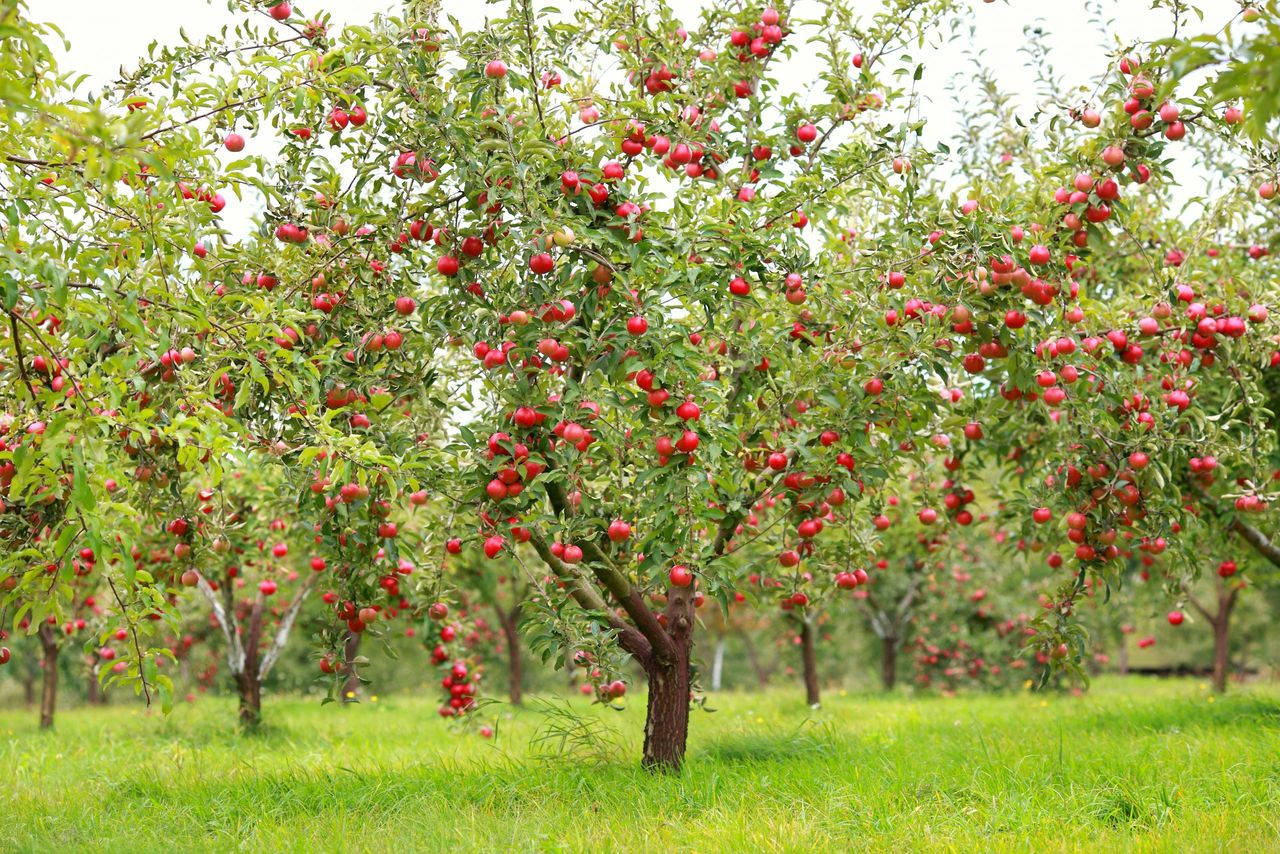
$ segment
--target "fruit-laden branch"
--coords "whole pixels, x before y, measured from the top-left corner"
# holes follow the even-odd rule
[[[622,621],[594,588],[585,582],[580,575],[554,556],[545,540],[541,536],[535,535],[529,540],[537,553],[552,571],[568,585],[569,592],[582,608],[590,612],[600,613],[619,634],[619,642],[626,651],[642,663],[647,661],[652,655],[652,644],[637,628]]]
[[[1275,565],[1280,567],[1280,548],[1267,536],[1256,528],[1238,518],[1234,518],[1229,527],[1243,539],[1249,543],[1263,556]]]
[[[652,656],[662,663],[668,663],[676,659],[676,650],[671,638],[659,621],[656,614],[644,603],[642,598],[608,556],[592,540],[586,539],[582,545],[584,557],[588,560],[594,575],[624,609],[639,631],[649,641]],[[562,518],[568,517],[568,499],[561,484],[550,481],[545,488],[556,514]]]
[[[245,656],[244,651],[239,639],[239,628],[235,620],[234,614],[229,614],[220,601],[216,593],[201,574],[198,578],[197,587],[210,604],[215,619],[227,642],[227,658],[229,669],[237,675],[243,672]]]
[[[307,598],[314,588],[320,576],[316,572],[312,574],[297,593],[282,617],[271,644],[262,660],[259,671],[259,679],[265,679],[282,652],[294,624]]]
[[[1231,520],[1227,527],[1251,545],[1260,554],[1275,565],[1280,567],[1280,548],[1265,534],[1250,524],[1244,521],[1237,516]],[[1203,487],[1193,482],[1192,489],[1201,500],[1215,515],[1219,515],[1217,505]]]

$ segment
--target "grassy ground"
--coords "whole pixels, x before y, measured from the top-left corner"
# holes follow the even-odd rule
[[[936,698],[831,696],[819,713],[804,709],[796,692],[715,697],[715,714],[694,713],[689,766],[680,778],[649,776],[636,768],[644,703],[634,697],[623,715],[576,704],[580,724],[562,713],[487,708],[499,731],[493,741],[448,729],[425,699],[390,697],[344,709],[291,698],[267,703],[268,734],[252,738],[234,733],[232,706],[217,699],[179,708],[167,720],[127,707],[68,711],[53,733],[38,733],[31,712],[0,711],[0,850],[172,851],[176,850],[417,851],[445,850],[948,851],[1257,851],[1280,850],[1280,690],[1259,688],[1214,699],[1199,682],[1102,681],[1083,698],[1035,696]]]

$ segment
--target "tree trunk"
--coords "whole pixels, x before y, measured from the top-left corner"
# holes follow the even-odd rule
[[[105,696],[102,691],[98,676],[99,675],[97,666],[90,666],[88,675],[86,701],[88,705],[101,705],[105,704]]]
[[[1214,650],[1213,683],[1215,692],[1222,693],[1226,691],[1230,670],[1230,619],[1236,600],[1238,590],[1227,591],[1219,582],[1218,610],[1215,618],[1211,622],[1214,632]]]
[[[362,634],[348,630],[344,646],[344,660],[348,675],[342,689],[342,703],[358,702],[358,694],[361,684],[352,663],[358,654]]]
[[[745,630],[742,634],[745,650],[750,664],[756,676],[759,686],[762,690],[767,688],[770,680],[770,673],[762,666],[755,646],[749,634]]]
[[[40,729],[50,729],[53,725],[57,702],[58,660],[60,650],[54,630],[44,623],[39,630],[39,637],[42,645],[44,670],[40,714]]]
[[[1129,675],[1129,653],[1128,634],[1121,633],[1117,653],[1117,663],[1119,675],[1124,676]]]
[[[803,675],[806,693],[806,702],[812,708],[817,708],[820,704],[820,691],[816,660],[814,634],[813,626],[810,619],[801,617],[801,646],[803,669]]]
[[[507,646],[509,687],[509,699],[512,705],[522,705],[523,693],[523,667],[517,617],[519,606],[518,604],[508,612],[499,605],[495,606]]]
[[[883,689],[890,692],[896,687],[897,675],[898,637],[890,635],[882,638],[882,666],[881,673]]]
[[[240,673],[234,674],[239,692],[239,716],[241,725],[247,732],[255,732],[260,726],[262,721],[261,702],[261,683],[260,672],[261,662],[259,646],[265,600],[263,595],[259,593],[249,617],[248,628],[244,641],[244,655],[243,668]]]
[[[686,752],[691,692],[691,657],[694,621],[691,589],[673,587],[669,593],[666,614],[666,624],[675,649],[672,661],[651,660],[644,664],[648,682],[648,693],[642,765],[649,770],[675,772],[680,770]]]
[[[257,677],[255,661],[255,666],[252,672],[248,670],[236,675],[236,681],[239,694],[239,717],[242,727],[247,731],[256,731],[261,724],[261,685]]]
[[[722,633],[718,638],[716,643],[713,660],[711,678],[711,690],[715,691],[719,691],[722,685],[723,667],[726,643],[725,637]]]
[[[35,705],[35,673],[27,669],[24,673],[21,680],[23,685],[24,705],[29,708]]]

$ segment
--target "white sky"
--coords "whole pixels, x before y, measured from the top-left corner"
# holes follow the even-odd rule
[[[1049,34],[1050,60],[1058,75],[1070,86],[1092,83],[1104,67],[1107,52],[1119,41],[1165,37],[1171,34],[1167,13],[1150,9],[1152,0],[998,0],[994,3],[970,0],[977,37],[970,44],[967,36],[928,52],[913,52],[915,60],[925,62],[925,75],[920,85],[926,101],[923,113],[929,120],[925,144],[949,141],[958,126],[956,107],[947,87],[950,79],[972,74],[971,52],[977,49],[1001,86],[1019,97],[1019,114],[1030,115],[1036,102],[1033,80],[1021,51],[1026,26],[1037,25]],[[181,26],[193,40],[236,20],[220,0],[29,0],[30,15],[61,27],[72,46],[63,61],[63,69],[87,73],[91,87],[110,82],[122,64],[132,68],[151,42],[175,43]],[[326,9],[336,25],[365,20],[373,13],[399,10],[399,0],[330,0],[316,4],[303,0],[293,5],[300,14]],[[476,0],[443,0],[444,11],[470,28],[481,24],[486,13],[502,14],[507,3],[489,4]],[[1188,35],[1197,30],[1215,32],[1240,9],[1236,0],[1191,0],[1205,12],[1204,24],[1191,26]],[[788,63],[784,89],[799,89],[818,78],[817,58],[802,48]],[[822,6],[818,0],[799,0],[792,12],[796,19],[819,17]],[[1091,22],[1090,8],[1101,9],[1103,19],[1115,21],[1103,34]],[[857,9],[869,12],[880,8],[880,0],[851,0]],[[691,10],[685,23],[696,24],[696,10],[701,2],[673,3]],[[566,9],[583,0],[561,0],[557,5]]]
[[[1113,38],[1163,37],[1170,34],[1166,13],[1151,11],[1151,0],[998,0],[994,3],[971,0],[978,34],[973,46],[985,51],[984,60],[1006,86],[1027,78],[1023,55],[1018,52],[1025,26],[1039,24],[1050,34],[1054,66],[1071,82],[1083,82],[1097,73]],[[65,68],[86,72],[98,83],[109,81],[121,64],[132,65],[152,40],[173,43],[181,26],[194,38],[234,21],[223,0],[60,0],[57,4],[36,0],[29,2],[31,17],[56,23],[72,42]],[[970,64],[963,52],[968,45],[958,41],[926,56],[926,91],[934,97],[930,121],[944,121],[950,109],[944,90],[947,76],[965,73]],[[332,0],[315,4],[304,1],[293,4],[302,13],[323,8],[339,24],[363,20],[375,12],[397,10],[397,0]],[[443,0],[444,13],[455,16],[467,27],[478,25],[490,10],[504,11],[506,4],[489,5],[479,0]],[[1203,29],[1215,31],[1240,9],[1236,0],[1191,0],[1206,13]],[[815,79],[816,60],[802,51],[790,64],[798,81]],[[1101,7],[1104,18],[1116,21],[1106,37],[1090,26],[1089,6]],[[807,19],[821,14],[818,0],[800,0],[792,16]],[[875,10],[882,4],[876,0],[852,0],[856,9]],[[562,0],[557,5],[568,9],[581,0]],[[687,5],[691,10],[703,5],[695,0]],[[696,15],[690,13],[686,21],[693,24]]]

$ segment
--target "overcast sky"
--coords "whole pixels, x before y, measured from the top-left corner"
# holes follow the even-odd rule
[[[1024,56],[1018,52],[1027,25],[1041,25],[1048,33],[1055,67],[1074,83],[1093,78],[1112,42],[1090,25],[1089,6],[1101,7],[1104,18],[1115,20],[1110,36],[1127,39],[1170,35],[1166,13],[1152,11],[1150,0],[1000,0],[994,4],[971,0],[978,35],[973,46],[984,51],[984,60],[1007,85],[1025,78]],[[91,74],[97,82],[108,82],[121,64],[131,65],[151,41],[174,42],[181,26],[194,38],[234,21],[222,0],[61,0],[55,3],[37,0],[29,3],[33,18],[51,21],[63,30],[72,44],[66,67]],[[967,72],[964,41],[941,47],[925,70],[936,109],[930,118],[941,118],[946,115],[945,82],[948,75]],[[398,0],[333,0],[315,4],[304,1],[293,4],[301,13],[324,8],[338,24],[366,20],[373,12],[398,10]],[[444,11],[469,27],[480,24],[487,11],[504,9],[506,4],[488,5],[478,0],[444,0]],[[1216,30],[1240,9],[1235,0],[1193,0],[1206,12],[1203,28]],[[815,0],[803,0],[795,6],[795,17],[818,17],[821,4]],[[798,77],[811,80],[816,76],[803,55],[792,62]],[[855,8],[872,11],[881,5],[877,0],[853,0]],[[568,9],[575,0],[562,0],[557,5]],[[675,9],[687,5],[676,1]]]
[[[948,91],[948,81],[973,74],[972,51],[982,51],[982,62],[993,70],[996,80],[1018,98],[1019,113],[1030,114],[1037,98],[1021,47],[1027,26],[1039,26],[1046,32],[1053,66],[1068,85],[1091,84],[1104,66],[1107,52],[1119,41],[1169,36],[1171,32],[1167,13],[1151,11],[1151,0],[999,0],[993,3],[970,0],[977,35],[971,44],[967,36],[928,53],[914,52],[926,65],[921,91],[928,102],[924,113],[929,120],[925,143],[949,140],[958,126],[955,103]],[[72,46],[62,68],[89,74],[91,86],[110,82],[122,64],[132,68],[151,42],[174,43],[182,26],[193,40],[236,20],[221,0],[29,0],[30,15],[61,27]],[[399,0],[331,0],[315,4],[302,0],[293,5],[303,15],[325,8],[337,25],[366,20],[373,13],[399,10]],[[506,3],[491,5],[478,0],[443,0],[444,11],[470,28],[481,24],[486,13],[505,11]],[[1205,13],[1205,20],[1186,31],[1216,31],[1240,10],[1236,0],[1193,0]],[[818,78],[817,59],[802,49],[788,64],[784,88],[802,88]],[[799,19],[819,17],[823,5],[817,0],[799,0],[792,13]],[[858,10],[873,11],[881,6],[879,0],[850,0]],[[1113,22],[1105,33],[1098,31],[1091,8],[1101,10],[1101,19]],[[687,22],[695,23],[696,2],[673,2],[674,8],[690,8]],[[558,5],[565,9],[582,0],[559,0]]]

